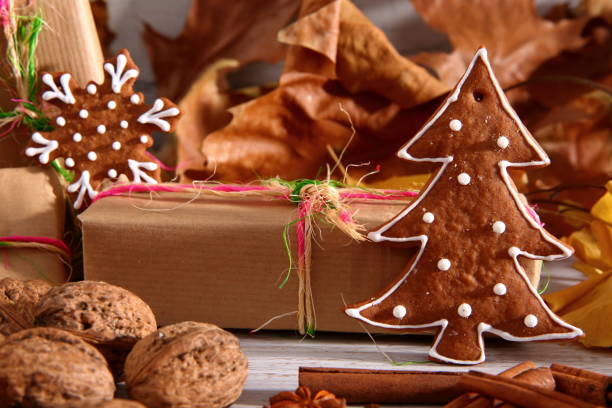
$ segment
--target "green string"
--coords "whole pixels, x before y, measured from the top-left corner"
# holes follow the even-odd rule
[[[29,100],[32,101],[36,98],[37,90],[37,74],[35,52],[39,35],[42,29],[44,23],[40,16],[35,16],[32,20],[30,26],[30,31],[27,39],[28,47],[28,62],[27,67],[28,89]]]
[[[538,289],[538,294],[541,295],[546,292],[548,288],[551,281],[551,275],[550,270],[543,265],[542,264],[542,268],[545,272],[546,278],[546,280],[544,284],[541,288]]]
[[[74,174],[71,172],[65,169],[59,164],[58,160],[51,161],[51,165],[57,173],[61,175],[67,182],[72,182],[74,178]]]
[[[289,223],[284,226],[282,235],[284,248],[287,254],[289,263],[287,272],[285,277],[279,285],[279,289],[282,289],[289,279],[292,271],[294,269],[293,262],[293,258],[289,238],[289,228],[298,223],[299,222],[303,221],[303,219],[299,219]]]
[[[411,361],[399,362],[392,360],[391,363],[391,365],[396,366],[402,366],[415,365],[432,364],[436,364],[435,362],[427,360],[425,361]]]

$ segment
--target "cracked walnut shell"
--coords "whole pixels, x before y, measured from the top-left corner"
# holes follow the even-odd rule
[[[211,324],[192,322],[183,322],[162,328],[137,343],[126,360],[125,369],[126,384],[131,397],[152,408],[168,408],[194,406],[201,408],[222,408],[234,402],[241,394],[248,371],[247,357],[241,352],[238,339],[234,335]]]
[[[157,327],[155,317],[149,306],[140,298],[126,289],[103,282],[93,281],[82,281],[67,284],[54,288],[45,295],[41,300],[36,311],[35,322],[37,326],[54,327],[68,331],[81,337],[88,342],[95,345],[107,359],[115,375],[119,378],[125,358],[135,343],[142,338],[155,331]]]
[[[115,389],[113,377],[104,358],[97,349],[76,336],[61,330],[50,328],[32,328],[10,335],[0,346],[0,406],[5,407],[38,408],[59,407],[78,402],[99,402],[112,399]]]
[[[29,280],[25,281],[12,278],[5,278],[0,281],[0,335],[7,336],[24,329],[31,328],[34,324],[34,310],[41,297],[51,289],[51,285],[41,280]]]

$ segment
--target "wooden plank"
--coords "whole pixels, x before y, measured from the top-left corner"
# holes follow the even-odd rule
[[[470,368],[425,362],[432,338],[428,336],[379,335],[375,337],[379,347],[393,359],[399,361],[419,361],[423,362],[404,366],[395,366],[388,362],[366,334],[348,334],[318,333],[315,339],[303,339],[297,333],[283,332],[262,332],[251,335],[245,332],[237,332],[243,349],[249,358],[250,370],[244,394],[234,406],[241,407],[260,407],[266,403],[269,397],[280,391],[296,389],[297,385],[298,366],[307,366],[438,371],[465,371]],[[554,362],[589,369],[612,376],[612,353],[608,350],[589,350],[577,344],[545,343],[517,343],[489,337],[486,341],[487,361],[473,368],[490,373],[497,373],[522,361],[531,360],[538,365],[547,366]],[[572,260],[546,266],[542,279],[546,280],[549,273],[551,278],[551,289],[557,290],[578,283],[584,276],[570,267]]]

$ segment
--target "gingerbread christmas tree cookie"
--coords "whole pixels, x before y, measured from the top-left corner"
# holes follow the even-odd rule
[[[440,167],[414,202],[391,220],[367,235],[374,242],[388,241],[398,245],[417,245],[419,250],[399,278],[375,297],[347,308],[348,315],[378,327],[406,331],[437,330],[437,336],[429,354],[432,360],[458,364],[476,364],[485,360],[483,333],[488,332],[510,341],[534,341],[571,339],[582,335],[581,330],[564,322],[550,310],[529,281],[521,264],[521,258],[540,259],[550,261],[566,258],[573,252],[543,229],[529,213],[508,173],[511,168],[529,169],[549,165],[549,159],[512,109],[492,72],[485,48],[480,48],[459,83],[423,128],[398,152],[398,156],[407,160],[436,163]]]
[[[171,132],[181,112],[172,102],[165,98],[156,99],[152,105],[145,104],[142,93],[134,92],[133,85],[139,73],[127,50],[121,50],[117,56],[104,64],[105,80],[103,84],[89,83],[83,88],[78,87],[70,73],[43,73],[41,99],[56,107],[56,112],[50,114],[53,130],[48,132],[34,132],[25,154],[30,157],[37,157],[41,164],[46,164],[61,157],[66,168],[74,172],[75,178],[67,190],[74,195],[74,208],[81,208],[86,201],[94,198],[101,183],[106,178],[115,180],[124,173],[132,182],[158,183],[159,179],[159,166],[145,151],[154,144],[151,135],[153,131]]]

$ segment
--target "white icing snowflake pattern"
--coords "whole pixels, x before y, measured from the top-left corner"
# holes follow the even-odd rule
[[[175,107],[171,107],[167,109],[163,110],[165,104],[162,99],[156,99],[154,103],[153,107],[143,114],[138,118],[138,122],[144,124],[148,123],[153,124],[157,126],[162,130],[166,132],[170,131],[170,123],[166,120],[164,118],[176,117],[180,114],[180,110]]]
[[[68,192],[72,194],[74,207],[80,209],[94,198],[101,183],[106,178],[116,179],[123,174],[136,183],[159,183],[159,165],[151,161],[146,151],[153,143],[152,132],[157,130],[172,131],[181,111],[170,101],[164,98],[158,99],[151,105],[144,103],[142,95],[133,91],[133,83],[140,73],[126,50],[122,50],[117,56],[104,64],[105,80],[102,84],[89,83],[82,88],[78,87],[71,75],[67,73],[43,74],[42,81],[44,87],[41,98],[59,109],[59,114],[50,118],[55,129],[45,132],[36,132],[32,134],[30,142],[25,152],[28,157],[36,157],[42,165],[57,159],[64,159],[64,165],[74,173],[74,182],[68,186]]]

